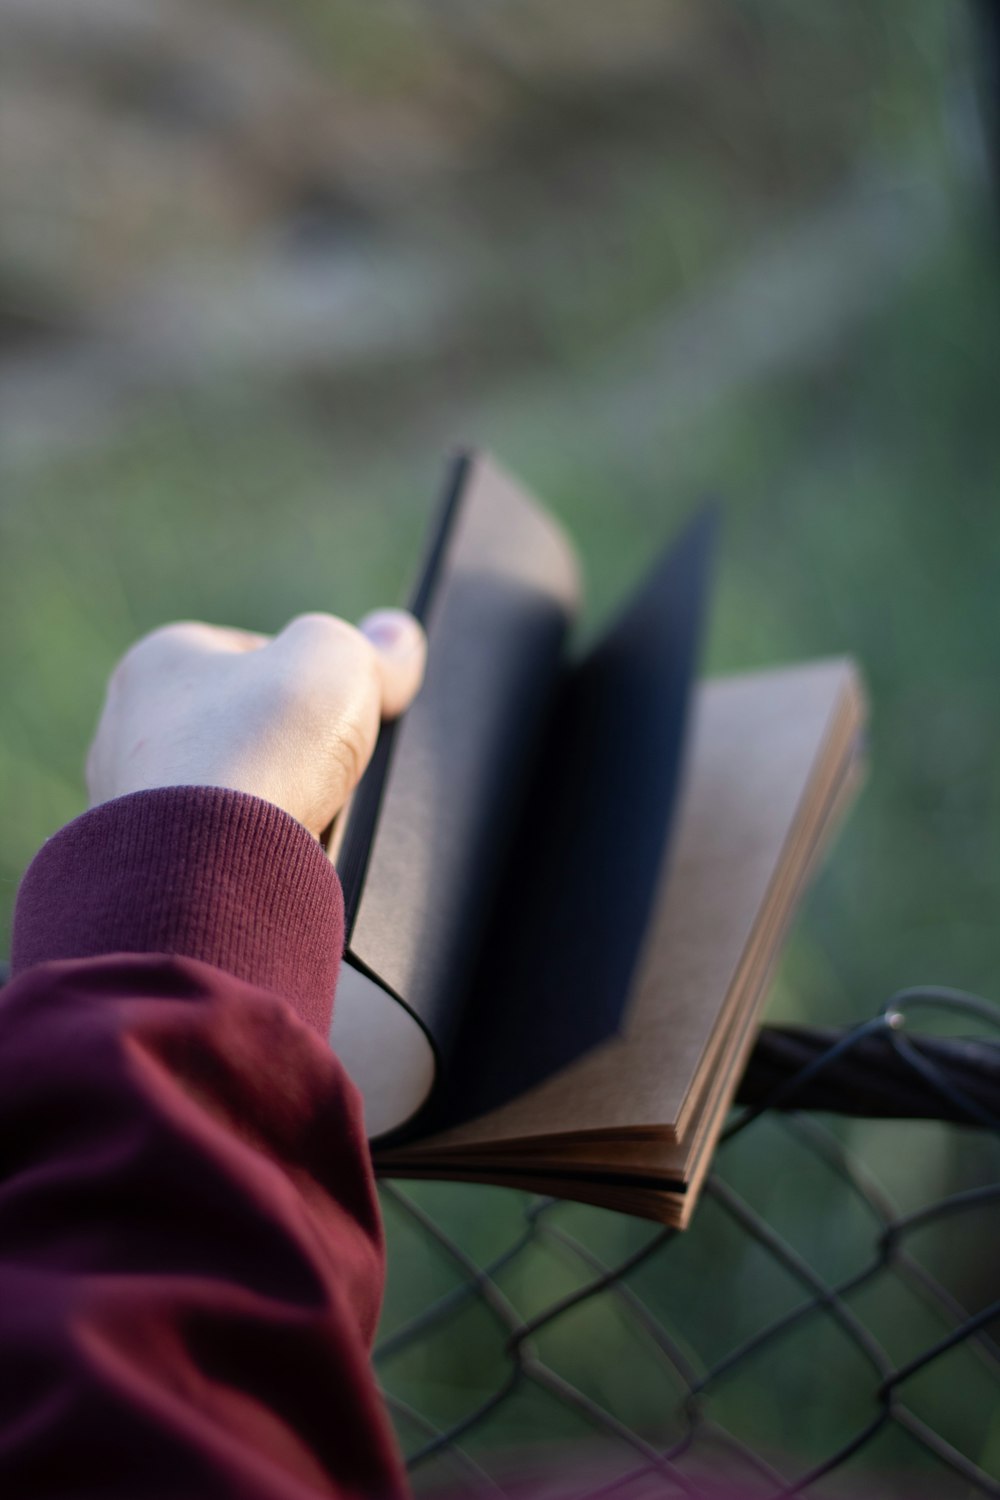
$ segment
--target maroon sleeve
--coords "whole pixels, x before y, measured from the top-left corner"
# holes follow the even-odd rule
[[[218,789],[181,788],[136,794],[94,809],[47,842],[24,878],[15,920],[14,979],[0,994],[0,1495],[143,1500],[299,1500],[319,1496],[396,1497],[406,1484],[367,1360],[383,1282],[383,1244],[358,1095],[324,1042],[344,930],[339,882],[318,845],[295,821],[268,803]]]

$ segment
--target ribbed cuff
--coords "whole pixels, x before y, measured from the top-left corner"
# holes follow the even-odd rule
[[[13,974],[48,960],[86,958],[117,952],[170,954],[199,959],[288,998],[304,1021],[326,1036],[344,938],[343,902],[339,879],[317,841],[294,819],[271,803],[240,793],[212,787],[177,787],[138,792],[101,805],[68,824],[44,845],[26,873],[18,895],[13,932]]]

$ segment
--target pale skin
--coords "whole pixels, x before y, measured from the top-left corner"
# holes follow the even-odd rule
[[[378,610],[355,626],[329,614],[300,615],[273,637],[195,622],[182,622],[159,628],[133,645],[112,672],[100,721],[86,763],[91,806],[136,791],[180,785],[218,786],[254,795],[281,807],[318,839],[343,807],[371,758],[381,720],[398,717],[416,697],[424,674],[427,641],[418,622],[401,610]]]

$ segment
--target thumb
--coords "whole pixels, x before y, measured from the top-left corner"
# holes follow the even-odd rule
[[[406,611],[395,609],[381,609],[366,615],[357,627],[375,648],[381,680],[381,713],[383,718],[391,719],[402,713],[415,698],[422,682],[426,664],[427,646],[425,634],[419,622]]]

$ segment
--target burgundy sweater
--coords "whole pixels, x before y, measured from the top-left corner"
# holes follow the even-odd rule
[[[135,794],[99,807],[67,826],[44,846],[24,878],[15,919],[12,981],[0,994],[0,1494],[15,1500],[202,1500],[302,1500],[319,1496],[397,1498],[407,1487],[368,1361],[383,1285],[383,1245],[359,1097],[325,1042],[343,937],[340,884],[317,843],[294,820],[267,802],[214,788],[177,788]]]

